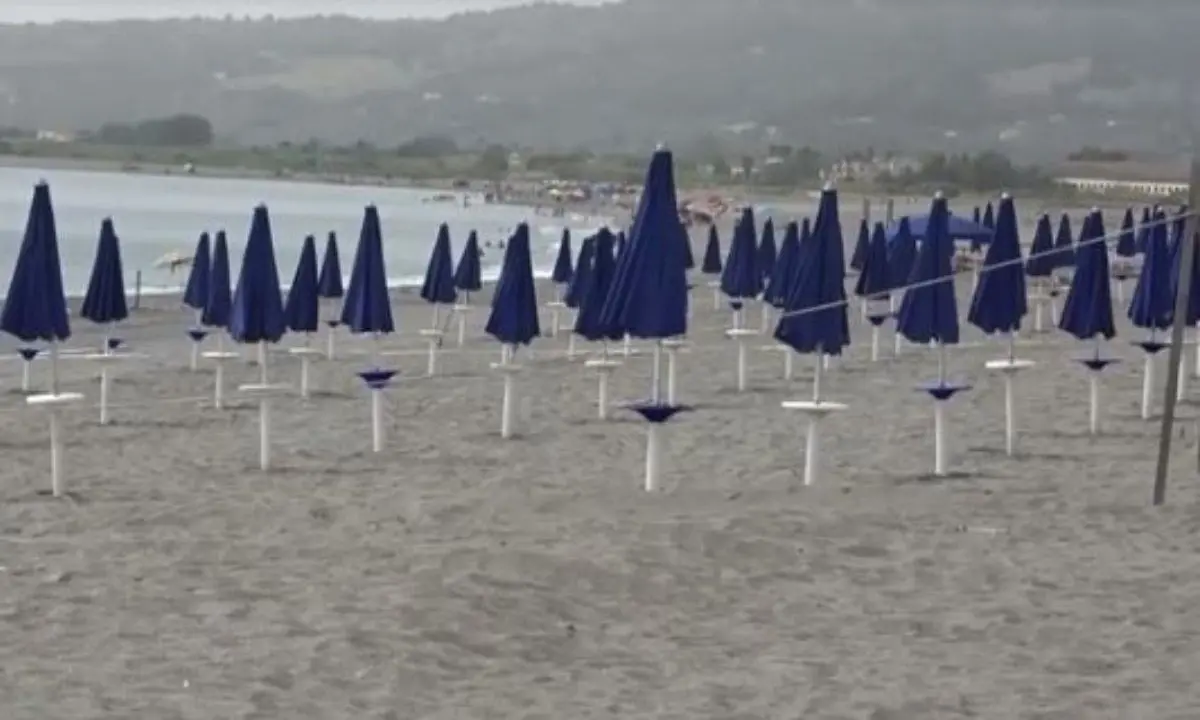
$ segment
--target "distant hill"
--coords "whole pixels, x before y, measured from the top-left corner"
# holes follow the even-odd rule
[[[1200,26],[1200,4],[1162,0],[1134,5],[1105,0],[635,0],[597,7],[541,5],[462,15],[441,21],[368,21],[340,18],[262,21],[208,20],[0,26],[0,125],[72,130],[185,112],[205,114],[223,137],[247,143],[322,140],[393,145],[413,136],[440,132],[465,143],[496,141],[567,148],[582,144],[601,150],[647,149],[655,143],[746,145],[774,141],[823,147],[960,150],[999,146],[1018,156],[1039,157],[1088,145],[1171,152],[1186,143],[1184,93],[1191,93],[1188,74],[1200,61],[1192,29]]]

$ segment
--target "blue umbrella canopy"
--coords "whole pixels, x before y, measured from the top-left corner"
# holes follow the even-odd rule
[[[892,290],[903,289],[909,282],[914,270],[917,253],[917,245],[915,236],[909,231],[909,223],[907,218],[901,218],[897,226],[896,232],[888,238],[889,245],[888,264],[891,277],[890,287]]]
[[[485,328],[487,333],[505,345],[529,345],[540,333],[536,289],[533,275],[528,224],[521,223],[506,246],[500,278],[493,296],[491,312]]]
[[[1172,323],[1173,309],[1172,284],[1169,276],[1172,260],[1167,241],[1168,230],[1165,215],[1159,213],[1154,219],[1146,245],[1143,262],[1127,314],[1133,325],[1142,329],[1159,330],[1167,328]]]
[[[1144,207],[1140,223],[1137,231],[1136,242],[1137,253],[1144,253],[1148,242],[1151,228],[1153,213],[1149,207]]]
[[[454,274],[454,284],[457,289],[466,292],[477,292],[482,288],[481,265],[481,253],[478,243],[477,231],[472,230],[465,245]]]
[[[692,270],[695,266],[695,261],[693,253],[691,236],[689,230],[681,224],[682,232],[681,236],[683,241],[682,246],[684,264],[685,270]]]
[[[731,299],[755,298],[762,292],[762,277],[757,268],[757,246],[755,236],[755,223],[753,210],[747,207],[736,225],[721,277],[721,291]]]
[[[972,216],[972,221],[976,224],[982,225],[982,217],[981,210],[980,206],[974,206]]]
[[[218,231],[214,241],[209,282],[209,294],[201,315],[201,324],[208,327],[228,327],[230,321],[232,302],[231,277],[226,235],[224,231]]]
[[[886,229],[882,223],[876,223],[869,243],[864,255],[864,262],[855,285],[855,295],[866,298],[883,298],[887,296],[891,288],[892,278],[890,270],[886,233]]]
[[[587,279],[587,286],[582,298],[573,332],[590,341],[615,340],[623,337],[623,332],[604,326],[601,322],[602,312],[613,282],[616,269],[612,249],[615,239],[608,229],[604,227],[592,240],[593,246],[592,251],[593,261]]]
[[[614,249],[614,257],[619,261],[622,256],[623,255],[627,245],[627,237],[625,231],[619,231],[616,237]]]
[[[377,208],[372,205],[366,207],[348,287],[343,303],[340,320],[353,333],[387,334],[395,331],[387,283],[387,278],[382,245],[382,233]]]
[[[632,226],[625,255],[618,260],[615,277],[601,314],[601,323],[612,332],[619,330],[634,338],[663,339],[686,335],[688,286],[682,249],[685,231],[678,217],[672,155],[669,150],[661,149],[654,153],[648,169],[639,207]],[[751,254],[757,249],[751,244]]]
[[[817,353],[829,355],[840,355],[843,348],[849,345],[849,327],[846,307],[844,250],[838,214],[837,191],[827,188],[822,192],[811,249],[803,253],[795,284],[785,304],[785,312],[776,329],[773,337],[802,354]]]
[[[1195,326],[1200,319],[1200,253],[1194,253],[1192,266],[1190,270],[1192,278],[1185,318],[1185,323],[1189,326]],[[1181,269],[1184,244],[1177,239],[1171,249],[1172,258],[1170,275],[1172,303],[1172,322],[1174,318],[1174,301],[1178,298],[1179,282],[1182,277]],[[1184,233],[1187,228],[1182,228],[1180,234]]]
[[[45,182],[36,184],[23,238],[0,316],[0,330],[12,335],[25,342],[40,340],[50,342],[67,340],[71,335],[64,293],[56,227],[49,186]]]
[[[1060,220],[1054,243],[1054,256],[1055,269],[1074,266],[1074,259],[1073,236],[1070,218],[1067,213],[1063,213]]]
[[[557,284],[564,284],[569,283],[573,275],[573,269],[572,265],[573,257],[571,239],[571,234],[569,228],[564,228],[552,274],[552,281]]]
[[[949,214],[945,221],[947,232],[952,242],[949,248],[949,252],[953,253],[953,241],[970,241],[974,243],[985,244],[990,241],[993,231],[982,224],[975,223],[965,217]],[[895,220],[887,226],[887,233],[889,244],[894,242],[899,232],[900,223],[907,220],[909,233],[917,240],[923,240],[928,232],[930,220],[930,215],[909,215]]]
[[[764,299],[776,308],[783,308],[788,298],[788,292],[797,269],[800,253],[800,234],[799,225],[793,221],[788,223],[770,279],[764,292]]]
[[[939,196],[933,200],[926,234],[918,251],[911,280],[916,285],[905,292],[897,317],[897,331],[910,341],[923,344],[935,341],[944,345],[958,344],[959,330],[953,272],[950,261],[952,253],[945,247],[953,243],[948,230],[948,213],[946,200]]]
[[[989,201],[986,206],[980,223],[989,230],[995,231],[997,221],[995,216],[993,203]],[[980,250],[982,246],[982,241],[977,237],[971,239],[971,251],[976,252]]]
[[[566,306],[573,309],[580,308],[586,295],[595,261],[597,241],[595,235],[584,239],[572,278],[568,285],[563,301]],[[601,231],[608,233],[610,240],[609,246],[606,250],[609,260],[613,262],[611,249],[612,237],[611,232],[605,228]]]
[[[1116,332],[1112,305],[1108,251],[1105,243],[1096,241],[1104,236],[1103,220],[1099,213],[1094,213],[1085,218],[1080,237],[1080,244],[1076,256],[1076,266],[1059,321],[1059,328],[1080,340],[1090,340],[1098,336],[1108,339],[1115,337]]]
[[[317,293],[319,297],[329,299],[337,299],[344,296],[344,290],[336,232],[331,231],[328,235],[326,246],[318,280]]]
[[[194,254],[183,298],[183,305],[198,310],[203,310],[207,302],[211,263],[210,236],[206,231],[200,235]]]
[[[119,241],[111,219],[106,218],[102,222],[95,260],[86,293],[82,304],[80,316],[99,324],[119,322],[127,318],[128,314]]]
[[[1031,277],[1043,278],[1051,276],[1056,268],[1056,255],[1051,221],[1048,215],[1042,214],[1038,220],[1030,250],[1030,254],[1026,262],[1026,274]]]
[[[432,251],[419,297],[432,304],[452,304],[458,299],[454,283],[454,273],[448,225],[443,223],[440,227]]]
[[[857,271],[861,271],[864,265],[866,256],[871,240],[871,234],[867,219],[863,218],[860,222],[857,240],[852,255],[850,263],[850,267]]]
[[[260,204],[254,211],[251,227],[236,288],[234,292],[232,308],[228,329],[232,338],[239,343],[250,344],[264,342],[278,343],[286,331],[286,326],[269,216],[266,206]]]
[[[761,237],[759,243],[756,264],[764,282],[771,277],[777,260],[777,249],[773,219],[768,217],[763,226]]]
[[[723,265],[721,257],[719,235],[715,224],[709,226],[709,233],[701,268],[701,272],[706,275],[721,275]]]
[[[1127,258],[1134,257],[1137,253],[1137,246],[1134,214],[1132,208],[1127,208],[1122,221],[1121,230],[1116,246],[1115,251],[1117,256]]]
[[[1001,199],[995,223],[995,233],[986,253],[982,270],[968,314],[968,321],[987,334],[1016,332],[1028,310],[1025,276],[1021,255],[1019,234],[1015,204],[1010,197]]]
[[[309,333],[317,331],[319,324],[319,306],[317,257],[314,237],[310,235],[305,238],[292,282],[288,291],[284,311],[286,327],[291,331]]]

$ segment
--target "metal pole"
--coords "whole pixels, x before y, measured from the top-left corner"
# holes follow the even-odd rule
[[[1158,506],[1165,502],[1170,453],[1175,414],[1178,386],[1178,375],[1183,353],[1184,336],[1190,299],[1197,234],[1197,209],[1200,205],[1200,156],[1196,155],[1199,149],[1194,149],[1189,184],[1188,214],[1185,224],[1185,231],[1180,241],[1187,240],[1181,249],[1182,253],[1175,302],[1174,318],[1169,351],[1166,388],[1153,493],[1153,505]]]

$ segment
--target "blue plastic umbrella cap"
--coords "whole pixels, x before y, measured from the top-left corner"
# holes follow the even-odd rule
[[[398,373],[396,370],[375,369],[364,371],[357,373],[369,389],[374,390],[380,390],[386,388],[391,381]]]
[[[870,323],[875,327],[881,327],[892,315],[890,312],[885,314],[869,314],[867,318]]]
[[[925,392],[931,396],[934,400],[940,402],[947,401],[954,397],[956,394],[970,390],[972,386],[966,383],[950,380],[936,380],[918,384],[917,389]]]
[[[660,402],[648,401],[638,401],[625,406],[626,408],[639,414],[648,422],[655,424],[664,424],[679,413],[692,410],[693,406],[681,405],[672,405]]]
[[[29,362],[36,358],[40,351],[38,348],[28,347],[20,347],[17,351],[20,356],[25,362]]]
[[[330,319],[326,321],[327,326],[331,328],[338,328],[341,324],[340,320],[334,319]]]
[[[1169,343],[1155,340],[1142,340],[1140,341],[1134,341],[1133,344],[1142,349],[1147,355],[1155,355],[1170,346]]]
[[[1097,373],[1101,372],[1109,366],[1120,362],[1119,358],[1096,357],[1088,356],[1075,359],[1089,370]]]
[[[732,310],[737,311],[741,310],[744,306],[744,303],[740,300],[731,300],[729,304]]]
[[[113,351],[117,350],[124,345],[124,340],[121,338],[111,337],[107,339],[106,343],[108,350]]]
[[[199,328],[192,328],[187,330],[188,337],[194,342],[200,343],[207,337],[208,333],[207,331]]]

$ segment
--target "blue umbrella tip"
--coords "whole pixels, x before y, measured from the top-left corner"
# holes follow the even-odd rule
[[[834,191],[834,184],[831,180],[826,182],[823,186],[823,191]]]
[[[944,195],[943,191],[939,190],[934,193],[934,199],[944,199]]]
[[[655,151],[658,152],[667,150],[667,146],[665,142],[660,142],[656,144]]]
[[[1011,195],[1007,191],[1001,193],[1000,198],[1002,200],[1006,200],[1011,199]]]
[[[648,422],[655,424],[665,423],[679,413],[692,410],[692,406],[682,405],[672,405],[651,400],[629,403],[624,407],[639,414]]]

